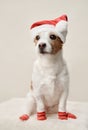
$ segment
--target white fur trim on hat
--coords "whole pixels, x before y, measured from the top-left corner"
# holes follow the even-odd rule
[[[53,31],[55,30],[55,26],[47,24],[39,26],[38,26],[32,29],[31,30],[33,40],[37,34],[43,31],[48,31],[46,32]]]

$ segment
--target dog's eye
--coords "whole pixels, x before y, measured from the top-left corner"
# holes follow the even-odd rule
[[[56,38],[56,36],[52,34],[51,36],[50,34],[50,39],[53,40],[57,39]]]
[[[41,39],[40,38],[40,36],[38,35],[34,38],[37,40]]]

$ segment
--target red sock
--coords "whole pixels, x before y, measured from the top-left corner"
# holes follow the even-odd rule
[[[30,119],[28,118],[30,117],[26,114],[23,115],[18,118],[21,119],[23,121]]]
[[[74,114],[68,113],[66,114],[68,114],[68,118],[77,119],[77,118]]]
[[[58,118],[62,120],[67,120],[69,118],[76,119],[77,118],[74,114],[63,112],[58,112]]]
[[[67,113],[65,112],[58,112],[58,118],[62,120],[67,120],[68,118]]]
[[[46,113],[44,112],[37,112],[37,119],[40,120],[46,120],[47,118],[46,117]]]

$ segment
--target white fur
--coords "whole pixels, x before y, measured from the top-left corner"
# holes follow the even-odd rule
[[[42,111],[51,112],[49,111],[58,112],[65,112],[66,110],[66,103],[68,95],[69,77],[67,67],[65,62],[63,58],[62,51],[63,50],[59,50],[58,53],[54,54],[40,54],[39,51],[38,44],[42,43],[46,43],[47,47],[45,48],[45,52],[51,53],[52,49],[49,38],[48,37],[49,32],[45,31],[41,33],[40,37],[41,37],[36,46],[37,58],[34,64],[32,78],[32,82],[33,90],[29,92],[27,104],[25,113],[30,115],[34,110],[35,107],[38,113],[39,112],[44,112]]]

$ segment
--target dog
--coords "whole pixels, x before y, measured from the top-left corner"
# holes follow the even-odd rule
[[[75,115],[71,114],[72,113],[67,113],[66,107],[67,103],[67,99],[69,90],[69,75],[66,63],[64,59],[63,58],[63,46],[65,42],[67,33],[68,21],[68,19],[66,15],[62,15],[54,20],[48,20],[40,21],[35,23],[31,26],[32,38],[35,44],[35,50],[37,57],[37,58],[34,64],[32,76],[32,80],[30,88],[30,91],[27,98],[27,103],[24,114],[21,116],[20,117],[21,120],[28,120],[31,114],[35,112],[36,110],[37,114],[37,119],[40,120],[46,120],[47,118],[46,113],[53,113],[57,112],[58,114],[58,118],[62,120],[66,120],[70,117],[75,119],[76,118]]]

